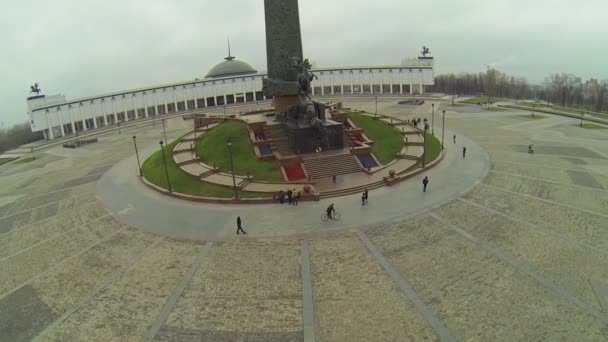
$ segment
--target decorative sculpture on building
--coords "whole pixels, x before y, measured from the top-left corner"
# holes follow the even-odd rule
[[[41,90],[39,87],[39,83],[33,83],[35,84],[31,86],[30,94],[31,93],[36,93],[36,97],[37,96],[40,94]]]
[[[422,48],[421,55],[422,53],[423,57],[427,57],[425,56],[430,53],[430,51],[428,47],[424,46]]]

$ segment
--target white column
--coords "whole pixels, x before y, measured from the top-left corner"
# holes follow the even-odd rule
[[[62,119],[62,115],[58,114],[61,113],[56,111],[55,114],[58,118],[59,124],[61,129],[60,130],[62,138],[64,135],[65,137],[65,133],[63,127],[64,124]]]
[[[400,94],[403,94],[403,84],[402,83],[398,86],[400,86]]]
[[[52,130],[52,126],[50,124],[48,116],[49,113],[47,112],[45,112],[46,119],[48,132],[49,140],[53,140],[54,139],[54,135]]]
[[[331,90],[331,94],[334,95],[335,95],[334,92],[334,77],[333,72],[330,72],[330,78]]]
[[[413,84],[410,82],[409,86],[410,84],[410,94],[413,94],[414,93],[413,88]]]
[[[350,75],[350,91],[351,95],[354,94],[353,83],[354,72],[351,68]]]

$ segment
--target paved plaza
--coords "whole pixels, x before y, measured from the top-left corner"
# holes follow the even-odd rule
[[[441,110],[446,109],[446,155],[435,168],[400,184],[371,191],[369,206],[360,207],[360,194],[305,203],[295,207],[276,205],[218,205],[186,202],[157,193],[139,183],[131,136],[136,135],[142,157],[152,154],[162,136],[162,127],[148,124],[102,135],[97,143],[74,149],[54,147],[42,151],[34,162],[0,165],[0,341],[455,341],[608,341],[608,130],[581,129],[576,119],[547,115],[542,119],[531,119],[526,111],[489,112],[466,106],[454,109],[436,100],[434,133],[441,138]],[[429,101],[419,108],[398,104],[396,99],[383,98],[378,101],[378,112],[406,119],[425,116],[431,122]],[[172,140],[186,133],[191,122],[179,118],[168,121],[167,136]],[[321,222],[320,215],[331,201],[343,215],[340,222]],[[344,99],[346,106],[373,112],[376,104],[362,99]],[[246,237],[236,236],[236,216],[242,217]],[[421,180],[427,174],[430,180],[428,192],[423,194]],[[527,154],[528,144],[535,144],[535,154]],[[462,159],[462,146],[467,146],[466,159]]]

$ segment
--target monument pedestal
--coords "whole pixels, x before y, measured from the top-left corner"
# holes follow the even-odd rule
[[[341,123],[330,120],[326,121],[327,136],[325,137],[319,133],[317,129],[313,127],[308,127],[302,128],[290,123],[286,123],[289,148],[294,152],[299,154],[314,153],[319,146],[323,151],[337,149],[341,149],[344,147],[343,130],[343,126]]]

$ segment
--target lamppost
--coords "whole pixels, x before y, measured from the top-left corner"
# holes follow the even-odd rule
[[[234,193],[234,198],[238,200],[238,196],[236,184],[234,166],[232,150],[232,139],[233,138],[229,137],[227,142],[227,146],[229,151],[232,176]]]
[[[431,132],[434,136],[434,103],[432,103],[432,119]]]
[[[169,192],[172,192],[172,187],[171,185],[168,171],[165,157],[163,145],[163,141],[162,140],[158,143],[160,144],[162,158],[164,166],[168,187]]]
[[[132,138],[133,140],[135,151],[137,159],[139,174],[140,178],[142,175],[142,173],[140,161],[139,157],[138,152],[136,141],[136,136],[133,136]]]
[[[441,146],[443,151],[444,147],[444,142],[445,124],[445,116],[446,112],[444,109],[442,112],[443,116],[442,123],[442,144]]]
[[[164,140],[165,145],[169,144],[167,142],[167,140],[165,126],[165,120],[163,117],[162,122],[162,126],[163,130]]]
[[[375,96],[375,116],[373,117],[376,117],[378,112],[378,96]]]
[[[584,115],[586,113],[582,112],[581,115],[580,127],[582,128],[583,127],[583,123]]]
[[[426,164],[426,158],[427,146],[426,142],[427,138],[428,123],[425,123],[424,129],[423,142],[423,149],[422,164],[422,168],[425,168]]]

